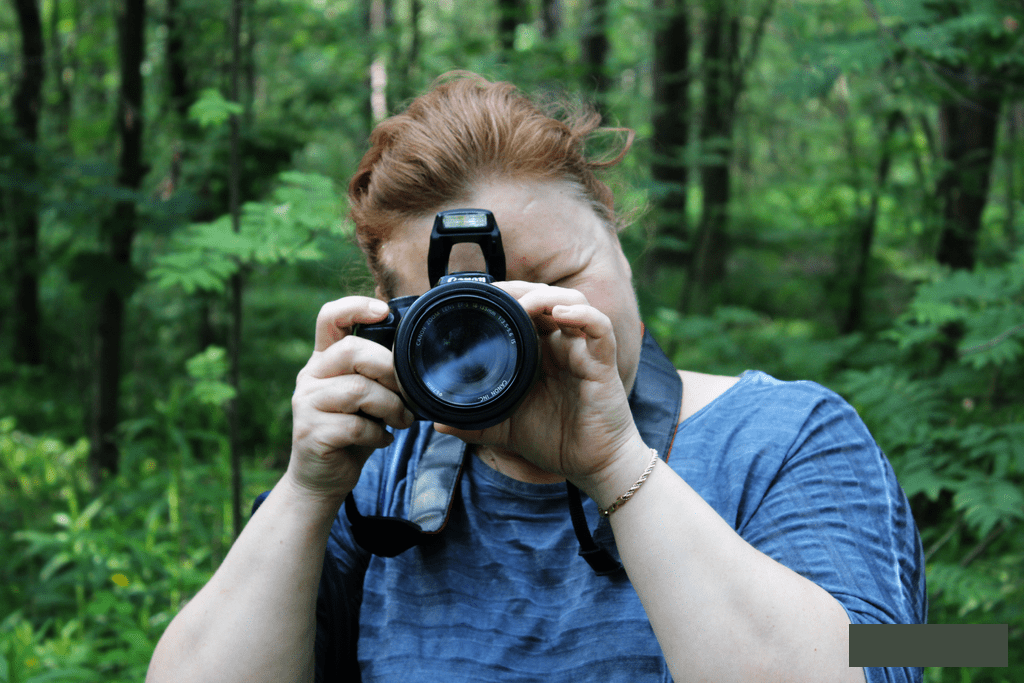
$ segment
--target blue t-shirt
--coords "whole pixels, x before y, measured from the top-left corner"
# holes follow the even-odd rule
[[[467,457],[444,531],[426,543],[390,559],[370,555],[353,541],[344,511],[339,513],[329,536],[317,607],[317,681],[413,681],[670,681],[668,669],[643,607],[624,573],[598,577],[577,553],[580,548],[570,522],[564,484],[530,485],[504,476],[473,457]],[[824,588],[842,604],[853,623],[925,623],[927,611],[922,547],[909,506],[889,463],[852,407],[832,391],[812,382],[781,382],[759,371],[747,371],[729,390],[678,426],[666,462],[752,546]],[[362,510],[371,514],[392,514],[378,509],[385,450],[368,460],[354,495]],[[921,668],[865,668],[868,681],[921,681]],[[614,552],[614,542],[607,520],[600,520],[594,502],[584,497],[584,509],[596,539]]]

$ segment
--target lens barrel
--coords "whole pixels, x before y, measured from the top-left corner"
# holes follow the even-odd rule
[[[539,369],[539,341],[531,319],[515,299],[501,289],[483,282],[463,281],[448,283],[430,290],[415,301],[402,316],[393,345],[396,375],[411,409],[421,418],[464,429],[482,429],[500,423],[518,407],[535,382]]]

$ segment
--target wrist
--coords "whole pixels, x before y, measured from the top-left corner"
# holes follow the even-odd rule
[[[304,484],[297,478],[289,466],[275,488],[280,488],[282,497],[291,506],[301,509],[304,515],[311,520],[333,520],[350,490],[349,488],[328,491],[312,488]]]
[[[573,484],[589,496],[602,509],[608,509],[639,480],[652,462],[652,451],[637,434],[626,443],[602,469],[588,476],[573,480]]]

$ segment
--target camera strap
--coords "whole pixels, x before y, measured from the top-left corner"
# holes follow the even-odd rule
[[[682,381],[674,366],[648,331],[644,329],[639,368],[629,398],[629,405],[636,425],[645,444],[657,450],[660,457],[667,463],[678,424],[682,400]],[[621,564],[606,546],[615,547],[607,518],[600,518],[595,534],[599,537],[596,542],[588,527],[579,490],[572,483],[566,482],[572,523],[580,546],[579,554],[598,575],[610,575],[621,569]]]
[[[345,509],[355,541],[368,552],[384,557],[394,557],[442,531],[447,521],[456,487],[460,481],[468,445],[453,436],[434,432],[427,423],[420,422],[411,429],[395,434],[396,438],[388,452],[378,496],[378,509],[393,514],[368,516],[361,515],[351,492],[345,500]],[[404,509],[404,516],[394,515],[403,511],[394,508],[399,501]]]
[[[419,422],[410,429],[397,432],[384,460],[376,508],[382,515],[361,515],[351,494],[346,498],[345,507],[354,539],[365,550],[383,557],[393,557],[440,533],[447,522],[468,451],[467,444],[453,436],[435,432],[429,423]],[[649,333],[645,330],[637,375],[629,399],[631,411],[644,443],[657,450],[663,461],[668,461],[680,413],[682,394],[682,382],[675,368]],[[602,517],[593,536],[589,530],[579,489],[567,482],[568,501],[573,528],[580,545],[579,555],[600,575],[612,574],[621,569],[621,565],[608,547],[615,547],[609,522]]]

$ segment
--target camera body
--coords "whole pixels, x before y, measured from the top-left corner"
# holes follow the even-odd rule
[[[395,370],[405,404],[418,418],[465,429],[483,429],[502,422],[521,404],[539,375],[539,339],[530,317],[513,297],[491,283],[505,279],[506,263],[498,226],[490,210],[458,209],[438,213],[433,224],[427,261],[430,289],[421,296],[407,296],[391,299],[389,317],[381,323],[356,326],[355,334],[386,346],[393,350]],[[484,256],[486,272],[447,273],[452,246],[465,242],[478,243]]]

